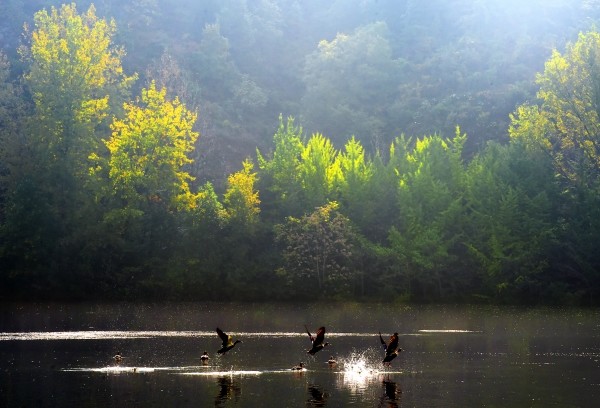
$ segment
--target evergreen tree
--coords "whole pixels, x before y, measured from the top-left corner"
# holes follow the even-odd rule
[[[389,236],[393,256],[400,269],[399,272],[404,281],[404,290],[419,297],[437,297],[458,296],[469,285],[468,278],[462,274],[460,256],[463,251],[462,242],[464,236],[465,214],[462,193],[464,183],[465,171],[461,156],[462,150],[466,137],[458,132],[453,140],[445,140],[436,135],[419,139],[411,150],[404,139],[397,139],[396,145],[399,149],[394,154],[406,153],[396,169],[398,176],[398,214]]]

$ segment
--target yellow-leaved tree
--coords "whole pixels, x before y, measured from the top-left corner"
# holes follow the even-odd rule
[[[140,215],[144,213],[144,208],[150,203],[160,203],[170,210],[181,210],[192,209],[196,203],[196,196],[190,192],[189,181],[194,178],[185,170],[185,165],[193,161],[187,156],[194,148],[198,135],[193,129],[197,115],[189,110],[177,99],[170,101],[166,99],[166,89],[157,90],[153,81],[147,89],[143,89],[138,104],[125,103],[124,107],[126,114],[123,119],[115,119],[112,124],[112,136],[105,142],[110,154],[108,162],[110,179],[113,192],[122,202],[122,210],[126,210],[129,214]]]
[[[540,87],[538,94],[539,105],[526,104],[519,107],[511,117],[510,135],[513,143],[523,143],[527,149],[535,149],[534,153],[541,152],[551,158],[553,169],[562,191],[556,219],[559,248],[552,253],[554,267],[561,276],[560,281],[581,289],[579,294],[589,294],[591,300],[597,290],[600,279],[600,260],[598,246],[600,237],[600,32],[580,33],[576,42],[568,45],[564,53],[554,51],[550,59],[546,62],[544,72],[538,75],[537,80]],[[536,154],[530,154],[530,158],[536,158]]]
[[[227,181],[228,188],[224,195],[224,204],[230,221],[242,224],[248,227],[255,225],[258,221],[258,216],[260,212],[260,204],[259,193],[255,190],[255,186],[257,179],[257,174],[253,170],[254,166],[252,162],[248,159],[243,162],[243,169],[230,175]]]
[[[568,45],[564,54],[555,50],[547,62],[543,73],[538,74],[537,81],[540,87],[538,92],[539,104],[526,104],[519,106],[511,118],[510,135],[512,139],[525,143],[530,148],[542,149],[552,157],[556,171],[570,184],[580,186],[588,186],[598,181],[600,174],[600,33],[596,32],[581,33],[576,42]]]
[[[85,13],[78,13],[75,4],[67,4],[57,8],[44,9],[35,13],[32,27],[25,27],[25,43],[19,50],[24,63],[24,89],[31,96],[33,107],[19,123],[19,138],[13,137],[10,144],[4,144],[3,161],[11,163],[10,174],[6,174],[2,188],[12,192],[6,203],[7,208],[20,209],[4,216],[5,234],[3,239],[14,243],[15,250],[9,255],[14,269],[28,274],[37,267],[41,270],[39,286],[68,287],[57,282],[69,282],[69,272],[81,268],[88,258],[81,248],[91,242],[97,222],[102,216],[94,200],[97,186],[91,183],[89,156],[107,153],[100,140],[106,136],[111,115],[120,109],[136,76],[125,76],[121,64],[123,50],[112,42],[117,29],[114,22],[97,17],[93,5]]]
[[[87,174],[87,159],[90,154],[96,152],[101,138],[95,135],[96,127],[108,116],[111,106],[119,108],[125,95],[136,76],[125,76],[120,62],[125,52],[111,43],[116,31],[115,22],[97,18],[93,5],[84,13],[78,15],[75,4],[64,5],[59,9],[52,7],[49,13],[45,8],[34,15],[34,28],[30,35],[30,47],[21,47],[20,52],[24,59],[30,63],[29,71],[24,75],[35,104],[35,123],[38,130],[36,144],[41,153],[37,159],[49,165],[56,164],[62,168],[71,165],[68,171],[80,175]]]

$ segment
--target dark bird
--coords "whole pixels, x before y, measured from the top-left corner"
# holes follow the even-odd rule
[[[222,347],[216,352],[219,354],[223,354],[232,349],[237,343],[241,343],[241,341],[236,339],[234,343],[232,336],[228,335],[221,330],[221,329],[217,327],[216,329],[217,333],[221,339],[222,341]]]
[[[115,362],[118,366],[122,361],[122,357],[120,353],[121,352],[117,352],[117,354],[113,357],[115,361]]]
[[[328,366],[333,366],[337,364],[337,362],[332,355],[327,362],[330,365]]]
[[[200,358],[203,363],[207,363],[209,359],[209,355],[208,355],[207,351],[203,351],[205,352],[202,354]]]
[[[312,348],[306,352],[310,353],[309,354],[313,355],[327,346],[331,344],[324,341],[325,331],[325,327],[320,327],[317,331],[316,336],[313,337],[307,327],[305,326],[307,332],[311,342],[312,342]]]
[[[398,333],[394,333],[390,338],[389,342],[386,344],[380,332],[379,334],[380,340],[383,347],[385,351],[385,356],[383,360],[383,364],[390,366],[393,359],[397,357],[397,355],[403,350],[400,348],[398,348],[399,339],[398,337]]]
[[[293,369],[290,370],[299,371],[300,371],[304,369],[304,364],[305,363],[301,362],[299,364],[291,368]]]

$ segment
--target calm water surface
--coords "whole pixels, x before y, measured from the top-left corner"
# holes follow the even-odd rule
[[[519,309],[515,308],[382,305],[349,303],[311,305],[271,304],[41,304],[35,305],[5,304],[0,306],[0,407],[349,407],[597,407],[600,399],[600,311],[587,309]],[[383,354],[377,334],[380,330],[386,339],[396,330],[403,351],[388,369],[381,365]],[[305,354],[311,343],[303,329],[305,324],[313,331],[324,324],[331,346],[313,356]],[[213,329],[218,326],[243,342],[224,356],[215,355],[221,343]],[[303,361],[307,369],[296,373],[289,368]],[[204,366],[199,359],[205,349],[212,359]],[[111,358],[119,351],[124,357],[119,367]],[[326,362],[332,355],[338,363],[331,367]]]

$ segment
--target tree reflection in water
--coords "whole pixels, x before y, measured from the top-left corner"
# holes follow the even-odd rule
[[[217,383],[219,387],[219,391],[215,399],[215,407],[219,407],[223,406],[227,401],[233,397],[237,401],[241,393],[240,387],[234,384],[232,376],[224,376],[218,378]]]

